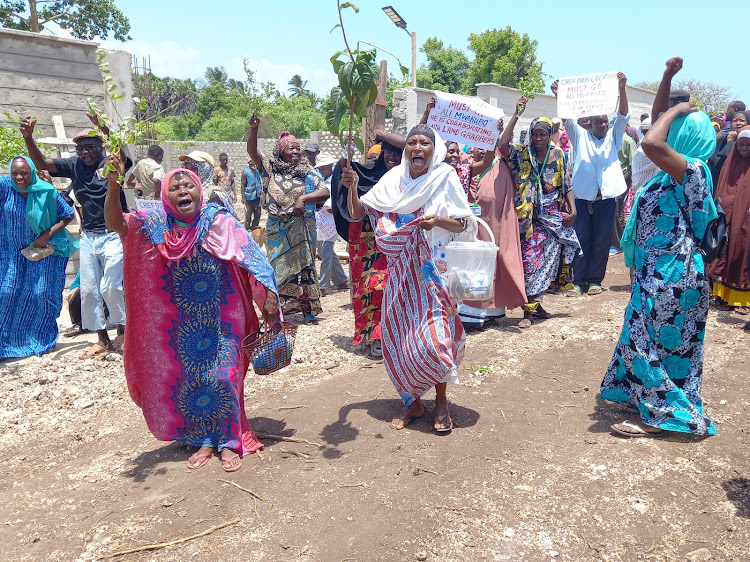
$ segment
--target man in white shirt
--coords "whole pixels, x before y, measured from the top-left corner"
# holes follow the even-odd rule
[[[618,157],[618,153],[630,117],[626,89],[627,78],[621,71],[618,75],[619,85],[619,106],[614,126],[610,129],[608,115],[591,116],[591,129],[586,130],[571,119],[564,120],[565,129],[568,133],[571,145],[570,154],[574,162],[573,169],[572,189],[576,198],[577,214],[574,225],[583,252],[575,259],[573,266],[575,288],[566,294],[577,297],[585,287],[589,295],[599,295],[602,291],[601,284],[605,274],[609,253],[612,227],[616,206],[615,198],[625,192],[627,188]],[[557,97],[557,80],[550,87]]]

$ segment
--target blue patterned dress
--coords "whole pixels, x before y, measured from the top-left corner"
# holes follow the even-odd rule
[[[697,250],[694,235],[702,239],[713,205],[710,191],[706,181],[706,168],[696,160],[688,163],[684,185],[670,178],[666,186],[659,181],[653,181],[645,187],[638,201],[634,256],[634,278],[630,300],[626,307],[624,325],[612,359],[601,386],[601,398],[622,403],[639,410],[643,423],[666,430],[704,435],[714,435],[717,429],[703,411],[701,392],[704,354],[704,340],[708,303],[708,287],[702,254]],[[690,219],[690,224],[686,223],[683,211]]]
[[[55,347],[58,336],[57,319],[62,308],[62,297],[65,281],[65,274],[68,258],[56,254],[35,262],[29,261],[20,252],[37,238],[25,218],[27,199],[20,195],[13,186],[9,177],[0,177],[0,270],[2,274],[0,281],[0,358],[39,356]],[[58,195],[57,200],[58,218],[72,217],[73,209]]]

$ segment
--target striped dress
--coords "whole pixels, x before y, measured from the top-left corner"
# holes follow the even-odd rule
[[[67,262],[68,258],[55,254],[33,263],[22,256],[21,250],[31,244],[37,237],[28,224],[26,217],[27,200],[15,190],[9,177],[2,177],[0,183],[0,269],[3,273],[0,283],[0,358],[39,356],[55,347],[58,336],[57,319],[61,312]],[[57,199],[57,213],[60,218],[66,218],[74,214],[71,208],[58,194]]]
[[[390,378],[407,407],[436,384],[444,382],[458,382],[457,371],[462,359],[465,342],[464,330],[456,310],[445,288],[424,233],[415,220],[422,212],[405,215],[385,213],[366,207],[375,232],[377,247],[387,257],[389,273],[383,300],[382,317],[382,338],[384,362]]]

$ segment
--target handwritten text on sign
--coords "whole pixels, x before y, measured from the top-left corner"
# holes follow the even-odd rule
[[[499,133],[497,126],[498,121],[504,117],[504,113],[502,109],[492,106],[478,98],[458,95],[434,91],[437,101],[436,105],[430,112],[427,123],[432,129],[439,133],[442,139],[485,149],[494,149]]]
[[[558,79],[557,112],[559,117],[575,119],[588,116],[605,115],[614,111],[617,104],[619,92],[617,72],[607,72]]]
[[[163,208],[161,201],[157,200],[135,199],[136,209],[138,211],[146,212],[151,211],[162,210]]]

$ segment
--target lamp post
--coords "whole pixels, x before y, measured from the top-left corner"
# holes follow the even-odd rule
[[[397,27],[404,29],[411,38],[411,52],[412,56],[411,75],[412,86],[416,87],[417,83],[416,74],[416,55],[417,51],[416,34],[415,32],[409,32],[407,29],[407,25],[405,21],[392,6],[388,6],[381,8],[389,17]]]

